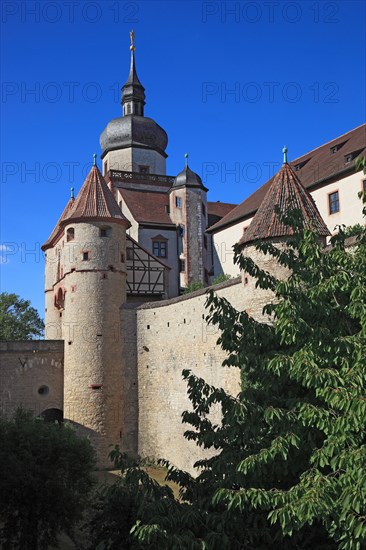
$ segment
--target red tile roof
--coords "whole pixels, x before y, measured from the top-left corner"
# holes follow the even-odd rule
[[[290,164],[294,167],[298,168],[297,174],[298,174],[304,187],[308,189],[318,186],[320,187],[330,181],[348,173],[352,173],[354,169],[354,158],[348,162],[346,160],[347,155],[357,156],[364,152],[366,147],[366,123],[338,137],[327,143],[294,160]],[[260,205],[271,185],[273,177],[213,226],[209,230],[215,232],[240,221],[252,217]]]
[[[81,220],[85,219],[90,220],[103,220],[112,219],[116,222],[123,223],[130,226],[130,224],[123,214],[107,185],[102,175],[97,166],[93,166],[86,179],[76,198],[72,209],[67,217],[68,220]]]
[[[208,227],[209,227],[215,224],[222,218],[235,208],[238,205],[229,203],[225,203],[218,201],[216,202],[207,202],[208,220]]]
[[[68,220],[78,221],[89,220],[108,220],[113,219],[114,222],[121,223],[130,228],[130,223],[122,213],[97,166],[93,166],[86,179],[76,198],[71,198],[67,204],[62,214],[50,236],[42,247],[43,250],[52,247],[63,233],[63,227]]]
[[[42,250],[46,250],[48,248],[52,247],[54,243],[62,233],[63,231],[61,224],[62,221],[67,218],[72,207],[75,201],[73,197],[69,199],[69,200],[56,225],[47,241],[41,246]]]
[[[269,190],[260,205],[249,227],[240,240],[238,245],[244,245],[259,239],[289,236],[294,233],[290,226],[286,225],[280,220],[276,211],[277,207],[281,212],[285,212],[290,208],[297,209],[301,212],[305,227],[311,227],[315,229],[320,236],[329,236],[330,233],[317,209],[314,201],[309,193],[305,190],[295,172],[289,164],[285,163],[280,170],[275,176]]]
[[[138,190],[118,188],[122,196],[122,197],[133,216],[137,222],[141,223],[173,225],[168,213],[169,201],[169,194],[166,192],[142,191]]]

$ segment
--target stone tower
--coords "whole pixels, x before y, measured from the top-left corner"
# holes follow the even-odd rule
[[[64,418],[76,425],[79,433],[90,438],[97,452],[98,466],[103,467],[110,465],[107,456],[110,450],[110,445],[119,444],[123,435],[121,400],[123,387],[122,368],[122,344],[120,334],[119,308],[126,300],[126,281],[125,248],[126,230],[130,225],[121,212],[96,165],[94,165],[75,200],[71,199],[51,236],[43,246],[47,254],[47,264],[50,255],[52,262],[46,268],[46,324],[60,322],[65,346],[64,363]]]
[[[144,115],[145,97],[145,90],[137,76],[135,58],[134,34],[132,30],[131,35],[131,60],[129,76],[125,84],[122,88],[122,117],[111,120],[104,129],[100,137],[100,144],[102,149],[103,169],[104,176],[110,169],[140,173],[166,174],[166,161],[167,155],[165,151],[168,141],[167,133],[152,119]]]
[[[309,193],[303,186],[296,173],[287,161],[287,148],[283,148],[284,160],[282,167],[274,177],[270,187],[248,228],[244,233],[238,244],[243,254],[252,258],[257,264],[261,268],[281,279],[287,278],[290,274],[288,268],[280,265],[273,256],[264,254],[255,248],[255,242],[259,240],[267,240],[276,245],[277,248],[285,248],[287,240],[293,233],[292,228],[284,223],[279,217],[277,210],[284,213],[289,209],[296,209],[301,217],[304,227],[314,229],[318,235],[321,243],[325,245],[326,237],[330,235],[329,231],[317,208],[313,199]],[[255,287],[255,280],[251,280],[248,274],[243,273],[243,284]]]
[[[186,155],[186,166],[176,177],[170,191],[170,216],[172,220],[180,229],[179,251],[179,255],[181,266],[180,286],[184,288],[194,281],[198,281],[204,283],[208,283],[208,267],[209,263],[207,240],[205,233],[207,226],[207,194],[208,189],[204,186],[200,177],[188,167],[188,155]]]

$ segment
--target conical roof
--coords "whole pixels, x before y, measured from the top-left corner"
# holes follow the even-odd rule
[[[50,236],[47,240],[42,246],[42,250],[46,250],[48,248],[52,247],[54,243],[58,240],[58,237],[62,234],[63,230],[61,223],[67,218],[73,206],[75,201],[74,197],[71,197],[68,202],[57,223]]]
[[[95,164],[90,171],[83,185],[78,194],[76,199],[71,198],[65,208],[59,220],[49,238],[42,247],[43,250],[52,247],[62,234],[64,225],[71,222],[96,221],[107,221],[122,224],[129,228],[131,224],[122,213],[97,166]]]
[[[66,218],[62,222],[63,226],[65,222],[91,220],[95,221],[100,220],[110,220],[130,226],[130,222],[125,217],[122,212],[108,187],[101,173],[95,164],[90,171],[86,179],[75,200],[73,207]]]
[[[281,221],[276,211],[277,207],[282,213],[290,208],[297,209],[301,212],[304,222],[305,227],[313,228],[320,236],[329,236],[330,233],[316,206],[314,201],[311,196],[304,188],[295,172],[290,165],[285,162],[275,177],[272,184],[255,215],[247,230],[239,241],[239,246],[243,246],[259,239],[266,239],[289,236],[293,234],[293,229]]]

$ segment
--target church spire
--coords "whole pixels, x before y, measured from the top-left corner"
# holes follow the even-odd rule
[[[145,94],[145,90],[138,78],[136,70],[135,59],[135,34],[132,29],[130,33],[131,45],[130,44],[131,57],[130,70],[128,78],[125,84],[122,88],[122,97],[121,101],[123,108],[123,115],[135,115],[144,116]]]

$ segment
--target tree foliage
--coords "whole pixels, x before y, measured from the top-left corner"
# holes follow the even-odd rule
[[[43,334],[44,324],[36,309],[31,306],[29,300],[22,299],[16,294],[4,292],[0,294],[0,340],[29,340]]]
[[[228,355],[224,365],[242,370],[243,389],[239,396],[233,397],[187,371],[182,374],[187,382],[192,409],[183,413],[183,420],[191,426],[184,436],[203,448],[216,450],[216,456],[196,463],[200,473],[194,478],[168,464],[168,478],[182,486],[179,501],[169,491],[159,492],[139,469],[132,470],[149,498],[141,498],[133,533],[140,544],[151,548],[212,549],[323,549],[360,550],[366,546],[366,230],[357,231],[351,249],[346,246],[346,235],[341,227],[326,253],[322,250],[316,235],[302,226],[298,216],[291,212],[281,219],[293,227],[294,233],[286,249],[279,249],[269,242],[258,242],[257,248],[291,269],[292,275],[286,280],[278,280],[236,250],[236,260],[242,269],[257,279],[257,287],[272,290],[276,298],[264,307],[264,313],[272,319],[271,323],[255,320],[246,313],[237,311],[224,299],[210,292],[207,300],[209,322],[218,326],[221,332],[218,342]],[[222,422],[214,425],[210,418],[211,406],[221,404]]]
[[[34,419],[31,414],[19,410],[12,421],[0,418],[0,544],[1,548],[25,550],[42,550],[56,544],[57,535],[62,531],[70,532],[75,524],[81,517],[86,500],[93,483],[92,472],[94,465],[94,452],[88,440],[79,438],[69,426],[47,423],[40,419]]]

